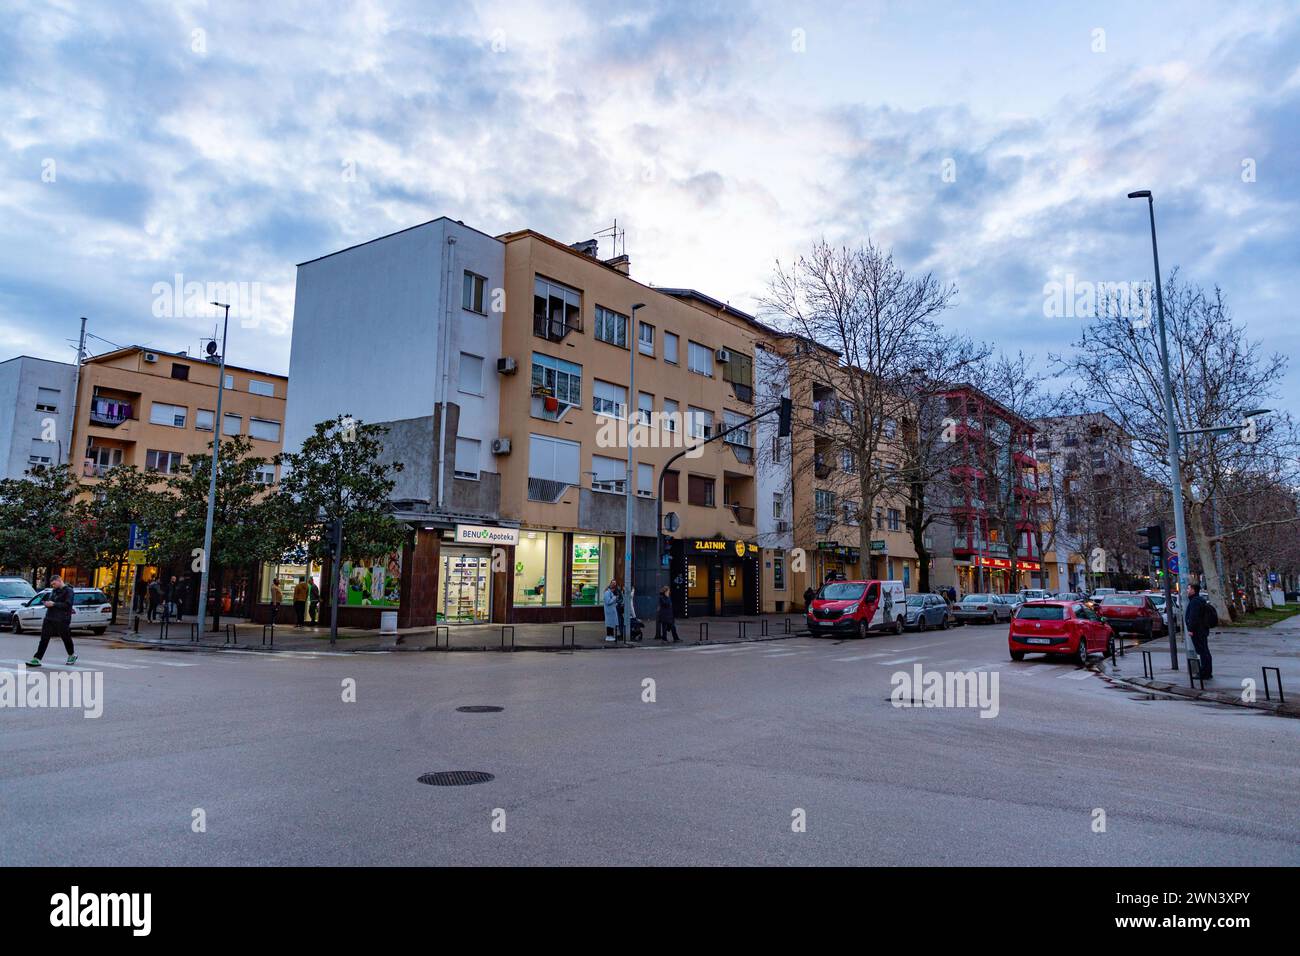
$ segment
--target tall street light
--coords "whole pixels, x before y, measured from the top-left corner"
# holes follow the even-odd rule
[[[1180,458],[1180,440],[1175,418],[1169,367],[1167,339],[1159,265],[1152,192],[1148,189],[1128,193],[1130,199],[1144,198],[1148,201],[1155,276],[1163,392],[1171,482],[1172,504],[1178,553],[1178,576],[1180,593],[1187,599],[1189,582],[1188,569],[1189,562],[1183,504]],[[1188,631],[1184,628],[1185,651],[1189,662],[1197,656]]]
[[[229,305],[212,301],[213,306],[225,309],[225,315],[219,361],[218,391],[216,403],[212,457],[201,567],[201,574],[198,611],[201,629],[206,614],[209,578],[209,568],[212,543],[219,448],[222,431],[222,403],[225,387],[225,356],[227,352]],[[220,608],[220,595],[216,595],[215,608]]]
[[[625,412],[626,420],[627,456],[625,492],[626,496],[624,583],[626,612],[625,617],[625,640],[631,639],[631,621],[635,614],[633,578],[634,526],[634,515],[635,497],[634,492],[635,468],[632,432],[634,427],[633,408],[639,410],[635,382],[635,361],[639,348],[639,332],[637,322],[637,311],[645,307],[645,303],[635,303],[631,309],[630,326],[628,330],[629,360],[629,388],[627,406]]]

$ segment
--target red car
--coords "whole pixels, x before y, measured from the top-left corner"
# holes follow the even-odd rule
[[[1114,645],[1114,631],[1097,613],[1081,602],[1047,600],[1028,602],[1022,605],[1011,620],[1009,632],[1009,650],[1012,661],[1022,661],[1026,653],[1041,653],[1073,659],[1079,667],[1086,666],[1090,654],[1111,655]]]
[[[1144,640],[1148,640],[1154,635],[1164,634],[1166,630],[1163,616],[1149,596],[1141,594],[1113,594],[1104,597],[1098,609],[1102,618],[1117,632],[1133,632],[1139,634]]]
[[[807,629],[813,635],[842,633],[865,638],[872,631],[888,630],[897,635],[903,633],[906,617],[906,593],[901,581],[864,580],[827,582],[817,594],[806,614]]]

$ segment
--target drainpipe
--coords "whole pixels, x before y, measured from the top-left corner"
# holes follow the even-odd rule
[[[440,373],[438,403],[442,406],[439,418],[438,477],[437,486],[437,506],[439,512],[445,512],[445,478],[447,395],[447,387],[449,364],[448,352],[452,319],[454,262],[454,247],[457,241],[455,236],[449,234],[446,238],[446,274],[444,284],[444,320],[440,338]]]

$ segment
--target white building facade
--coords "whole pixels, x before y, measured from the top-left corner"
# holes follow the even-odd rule
[[[73,364],[26,356],[19,356],[0,363],[0,478],[21,478],[33,467],[60,465],[68,462],[77,367]]]

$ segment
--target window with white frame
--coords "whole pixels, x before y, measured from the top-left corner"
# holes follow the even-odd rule
[[[185,428],[187,413],[187,407],[154,402],[151,407],[150,420],[152,424],[181,428]]]
[[[568,405],[581,405],[582,366],[539,353],[532,353],[532,374],[531,383],[535,394],[543,390],[556,398],[560,403]]]
[[[656,491],[655,482],[654,467],[651,463],[638,462],[637,467],[637,493],[643,497],[653,497]]]
[[[183,457],[182,453],[178,452],[149,449],[146,455],[146,471],[166,474],[175,474],[180,471]]]
[[[859,525],[859,507],[857,501],[850,499],[842,499],[840,503],[842,512],[842,522],[847,525],[854,526]]]
[[[691,437],[699,439],[707,439],[712,435],[713,427],[713,412],[692,406],[688,406],[688,433]]]
[[[674,364],[679,364],[679,337],[676,333],[665,332],[664,339],[664,360]]]
[[[196,409],[195,422],[195,426],[196,430],[212,431],[214,428],[215,418],[215,414],[214,410],[204,409]]]
[[[233,390],[235,386],[234,377],[230,374],[226,374],[224,378],[224,388],[228,390]]]
[[[895,420],[891,418],[887,418],[884,423],[883,430],[883,434],[885,438],[891,440],[895,438],[897,430],[897,424]]]
[[[625,493],[627,468],[625,460],[596,455],[592,455],[593,471],[592,489],[596,491],[621,494]]]
[[[456,438],[454,471],[454,475],[458,478],[478,480],[480,476],[480,440],[458,437]]]
[[[690,371],[708,377],[713,377],[714,354],[708,347],[692,341],[688,341],[688,367]]]
[[[649,425],[652,421],[654,405],[654,395],[644,392],[638,392],[638,424],[644,424]]]
[[[680,408],[679,403],[675,400],[665,398],[662,422],[665,430],[675,433],[678,429],[678,425],[680,418]]]
[[[250,379],[248,383],[248,391],[253,394],[269,397],[274,397],[274,387],[273,383]]]
[[[854,475],[858,473],[857,462],[857,456],[851,451],[846,449],[841,451],[841,469],[845,474]]]
[[[529,478],[572,485],[579,484],[580,466],[580,443],[543,435],[531,434],[529,446],[528,471]]]
[[[259,466],[253,471],[252,480],[255,483],[265,485],[273,485],[275,482],[275,466],[271,463],[267,463]]]
[[[724,440],[728,444],[746,447],[751,446],[751,430],[749,426],[739,427],[749,417],[724,409],[724,427],[727,431]]]
[[[771,454],[773,463],[781,463],[783,456],[783,440],[775,434],[772,438]]]
[[[891,508],[888,511],[888,527],[890,531],[901,531],[901,513],[899,509]]]
[[[467,353],[461,352],[460,357],[458,383],[458,391],[478,396],[483,394],[482,386],[483,368],[484,361],[483,357]]]
[[[627,316],[601,306],[597,305],[595,309],[595,337],[599,340],[623,348],[627,347],[627,333],[629,320]]]
[[[56,442],[46,442],[39,439],[31,439],[28,463],[35,465],[51,465],[58,446]]]
[[[248,432],[249,436],[256,439],[276,442],[280,441],[280,422],[256,418],[250,418]]]
[[[622,418],[626,417],[627,391],[625,387],[594,379],[593,388],[593,410],[596,414],[614,418]]]
[[[486,278],[466,270],[463,275],[462,304],[463,309],[482,314],[486,314],[485,301]]]
[[[772,493],[772,515],[773,519],[780,520],[785,517],[785,503],[783,493]]]
[[[644,322],[638,322],[638,348],[641,353],[652,356],[655,354],[654,342],[655,332],[654,326]]]

